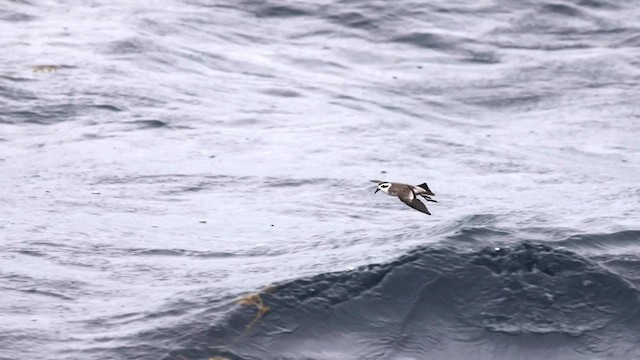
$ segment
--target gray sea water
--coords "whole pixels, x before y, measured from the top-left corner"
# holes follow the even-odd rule
[[[90,0],[4,0],[0,9],[0,359],[541,359],[637,359],[640,354],[640,2],[603,0],[529,1],[318,1]],[[426,216],[375,190],[370,179],[429,184],[439,203],[427,203],[433,216]]]

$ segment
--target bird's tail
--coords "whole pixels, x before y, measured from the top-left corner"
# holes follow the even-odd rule
[[[426,191],[426,195],[436,196],[435,195],[432,191],[431,191],[426,183],[426,182],[419,185],[418,186]]]
[[[425,194],[420,194],[426,201],[431,202],[437,203],[438,201],[433,199],[429,196]]]

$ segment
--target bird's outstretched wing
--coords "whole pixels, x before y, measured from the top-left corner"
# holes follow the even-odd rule
[[[415,194],[412,189],[408,188],[399,195],[400,200],[409,206],[421,212],[426,214],[431,215],[431,214],[425,205],[421,201],[416,198]]]

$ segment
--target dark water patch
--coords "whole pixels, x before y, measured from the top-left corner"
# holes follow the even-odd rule
[[[370,104],[375,105],[382,109],[387,111],[393,114],[402,114],[415,119],[424,120],[424,114],[418,112],[414,110],[416,109],[411,109],[394,105],[390,105],[389,103],[375,102],[370,102],[367,100]]]
[[[175,189],[171,189],[162,191],[163,194],[170,195],[180,194],[187,193],[192,193],[199,192],[201,191],[210,189],[211,187],[214,183],[209,182],[205,183],[206,182],[202,182],[197,185],[185,186],[181,186]]]
[[[548,41],[537,42],[521,41],[518,42],[514,41],[508,40],[493,44],[504,49],[531,50],[560,51],[589,49],[593,47],[591,44],[572,41],[568,42]]]
[[[278,77],[270,73],[266,72],[262,72],[250,71],[245,70],[240,72],[243,75],[247,75],[253,77],[264,79],[275,79]]]
[[[369,31],[377,29],[378,27],[377,21],[373,19],[368,17],[366,12],[354,11],[347,11],[344,12],[327,16],[327,19],[335,23],[348,27],[359,29],[369,30]]]
[[[587,8],[604,9],[608,9],[612,10],[614,9],[618,9],[619,7],[617,2],[610,1],[590,0],[580,0],[576,2],[580,6],[589,7]]]
[[[330,101],[327,103],[334,105],[340,106],[348,109],[353,110],[360,112],[367,112],[367,108],[359,104],[359,101],[353,101],[349,100],[345,101],[344,99],[335,101]]]
[[[154,119],[151,119],[147,120],[135,120],[126,122],[126,123],[133,124],[137,125],[138,129],[153,129],[166,128],[170,128],[170,126],[165,122],[160,120]]]
[[[298,7],[283,5],[268,5],[270,6],[265,6],[258,9],[254,12],[255,16],[262,18],[286,18],[306,16],[310,15],[309,11]]]
[[[541,6],[541,11],[544,13],[548,13],[557,14],[565,16],[576,17],[580,17],[584,16],[581,10],[577,8],[567,4],[559,3],[548,3]]]
[[[178,184],[177,186],[167,189],[160,190],[160,193],[164,195],[177,195],[207,191],[216,188],[224,188],[234,184],[234,181],[248,180],[247,177],[240,178],[223,176],[207,176],[199,178],[195,177],[186,181],[187,184]]]
[[[75,299],[55,292],[39,290],[37,289],[29,289],[23,290],[13,289],[15,290],[30,294],[40,295],[42,296],[51,297],[63,300],[73,300]]]
[[[116,54],[120,55],[131,54],[141,54],[153,50],[157,50],[157,48],[153,43],[148,40],[143,39],[139,38],[132,38],[125,40],[119,40],[110,42],[104,49],[105,53],[110,54]]]
[[[17,4],[28,5],[33,6],[34,4],[34,2],[30,0],[7,0],[7,2]]]
[[[33,82],[34,80],[30,78],[20,77],[5,75],[0,75],[0,79],[16,82]]]
[[[264,34],[260,34],[256,33],[254,34],[250,34],[243,32],[230,32],[231,37],[224,40],[246,44],[247,46],[251,46],[259,44],[264,45],[268,45],[272,42],[272,38]]]
[[[139,317],[143,314],[136,312],[133,312],[129,313],[120,314],[112,316],[111,317],[110,315],[109,320],[116,321],[126,321],[130,319]]]
[[[340,74],[343,71],[350,69],[346,66],[338,62],[327,59],[323,59],[304,57],[300,56],[296,54],[296,55],[286,57],[287,60],[299,67],[310,69],[312,69],[317,72],[324,73]],[[303,89],[314,94],[316,91],[320,91],[320,88],[309,84],[304,84]]]
[[[431,11],[444,14],[473,14],[474,16],[478,14],[494,15],[498,13],[506,12],[508,10],[506,8],[499,5],[489,4],[463,3],[458,4],[450,3],[446,3],[444,6],[436,4],[432,4],[432,9]]]
[[[495,64],[500,63],[500,56],[496,52],[487,50],[488,51],[473,51],[469,50],[471,51],[466,51],[466,54],[463,60],[471,63],[486,64]]]
[[[0,118],[0,122],[7,124],[31,123],[42,124],[47,124],[47,118],[36,112],[30,111],[15,111],[13,112],[9,112]]]
[[[46,256],[46,254],[39,251],[31,250],[20,250],[16,251],[16,252],[24,255],[36,257],[42,257]]]
[[[41,106],[34,106],[29,109],[31,110],[21,110],[6,112],[3,117],[4,118],[3,122],[14,124],[27,124],[50,125],[69,120],[74,118],[78,113],[78,106],[70,103],[68,104],[64,104]]]
[[[10,12],[0,12],[0,20],[9,22],[18,23],[35,21],[35,20],[39,19],[39,17],[32,15],[24,13],[18,12],[14,12],[8,11]]]
[[[82,135],[82,140],[93,140],[100,139],[113,138],[117,136],[113,135],[108,135],[92,133],[87,133]]]
[[[191,251],[186,254],[188,256],[200,258],[227,258],[241,256],[247,256],[247,254],[240,254],[225,252],[195,252]],[[256,254],[253,256],[265,256],[266,254],[261,253],[260,254]]]
[[[590,353],[595,344],[607,349],[610,355],[634,345],[636,335],[611,337],[612,333],[633,334],[640,329],[640,299],[638,290],[627,280],[590,260],[572,252],[534,243],[522,242],[515,244],[469,251],[454,247],[423,246],[389,263],[364,266],[353,271],[328,273],[275,285],[262,292],[246,297],[221,320],[182,343],[182,350],[173,352],[169,358],[185,357],[195,359],[232,354],[243,359],[280,359],[284,358],[343,359],[371,358],[375,354],[385,354],[384,358],[442,358],[448,348],[457,348],[461,353],[477,351],[481,354],[512,347],[511,351],[522,354],[522,359],[535,359],[540,353],[528,353],[522,343],[558,342],[563,354]],[[494,356],[479,356],[488,359]]]
[[[41,246],[57,248],[78,249],[78,247],[66,245],[68,244],[64,242],[57,242],[37,241],[33,241],[28,243],[33,246]]]
[[[577,28],[567,27],[557,27],[546,32],[547,34],[558,35],[557,44],[573,44],[575,47],[586,48],[600,47],[600,44],[592,41],[592,39],[600,39],[607,38],[597,35],[615,35],[627,33],[629,30],[624,28],[614,27]],[[610,41],[614,41],[618,39],[607,39],[607,45]]]
[[[93,108],[101,110],[105,110],[115,112],[121,112],[125,110],[117,106],[108,104],[95,104],[97,105],[92,105]]]
[[[164,256],[181,256],[185,255],[185,250],[160,249],[133,249],[135,250],[131,250],[131,253],[135,255],[143,255]]]
[[[453,37],[431,33],[421,32],[417,32],[405,35],[394,38],[393,41],[405,43],[423,48],[439,50],[449,50],[454,49],[460,40]]]
[[[286,89],[270,88],[272,89],[267,89],[259,90],[259,92],[269,95],[288,98],[300,97],[303,95],[302,94],[296,91],[290,89]]]
[[[342,94],[335,94],[334,97],[335,99],[340,100],[344,100],[349,101],[355,103],[353,104],[359,103],[363,100],[354,96]]]
[[[601,11],[594,11],[574,5],[566,3],[549,3],[540,5],[535,9],[522,13],[517,20],[508,26],[500,26],[491,31],[492,34],[503,34],[500,46],[504,48],[534,49],[553,50],[599,48],[606,44],[618,42],[621,34],[633,34],[637,32],[634,25],[629,25],[621,21],[617,21],[612,17]]]
[[[237,119],[229,120],[229,123],[233,125],[234,126],[242,127],[247,126],[253,126],[261,123],[262,121],[261,119],[255,118],[241,118]]]
[[[508,96],[500,96],[492,95],[484,97],[468,98],[463,100],[466,103],[491,109],[502,108],[520,108],[530,106],[534,106],[541,102],[546,96],[535,94],[522,94],[524,95]]]

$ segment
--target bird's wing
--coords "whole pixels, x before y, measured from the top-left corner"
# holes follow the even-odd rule
[[[416,198],[415,194],[411,188],[407,188],[408,191],[404,191],[399,195],[400,200],[409,206],[421,212],[426,214],[431,215],[429,211],[425,205],[421,201]]]
[[[384,181],[378,180],[369,180],[372,182],[379,184],[384,183]]]

